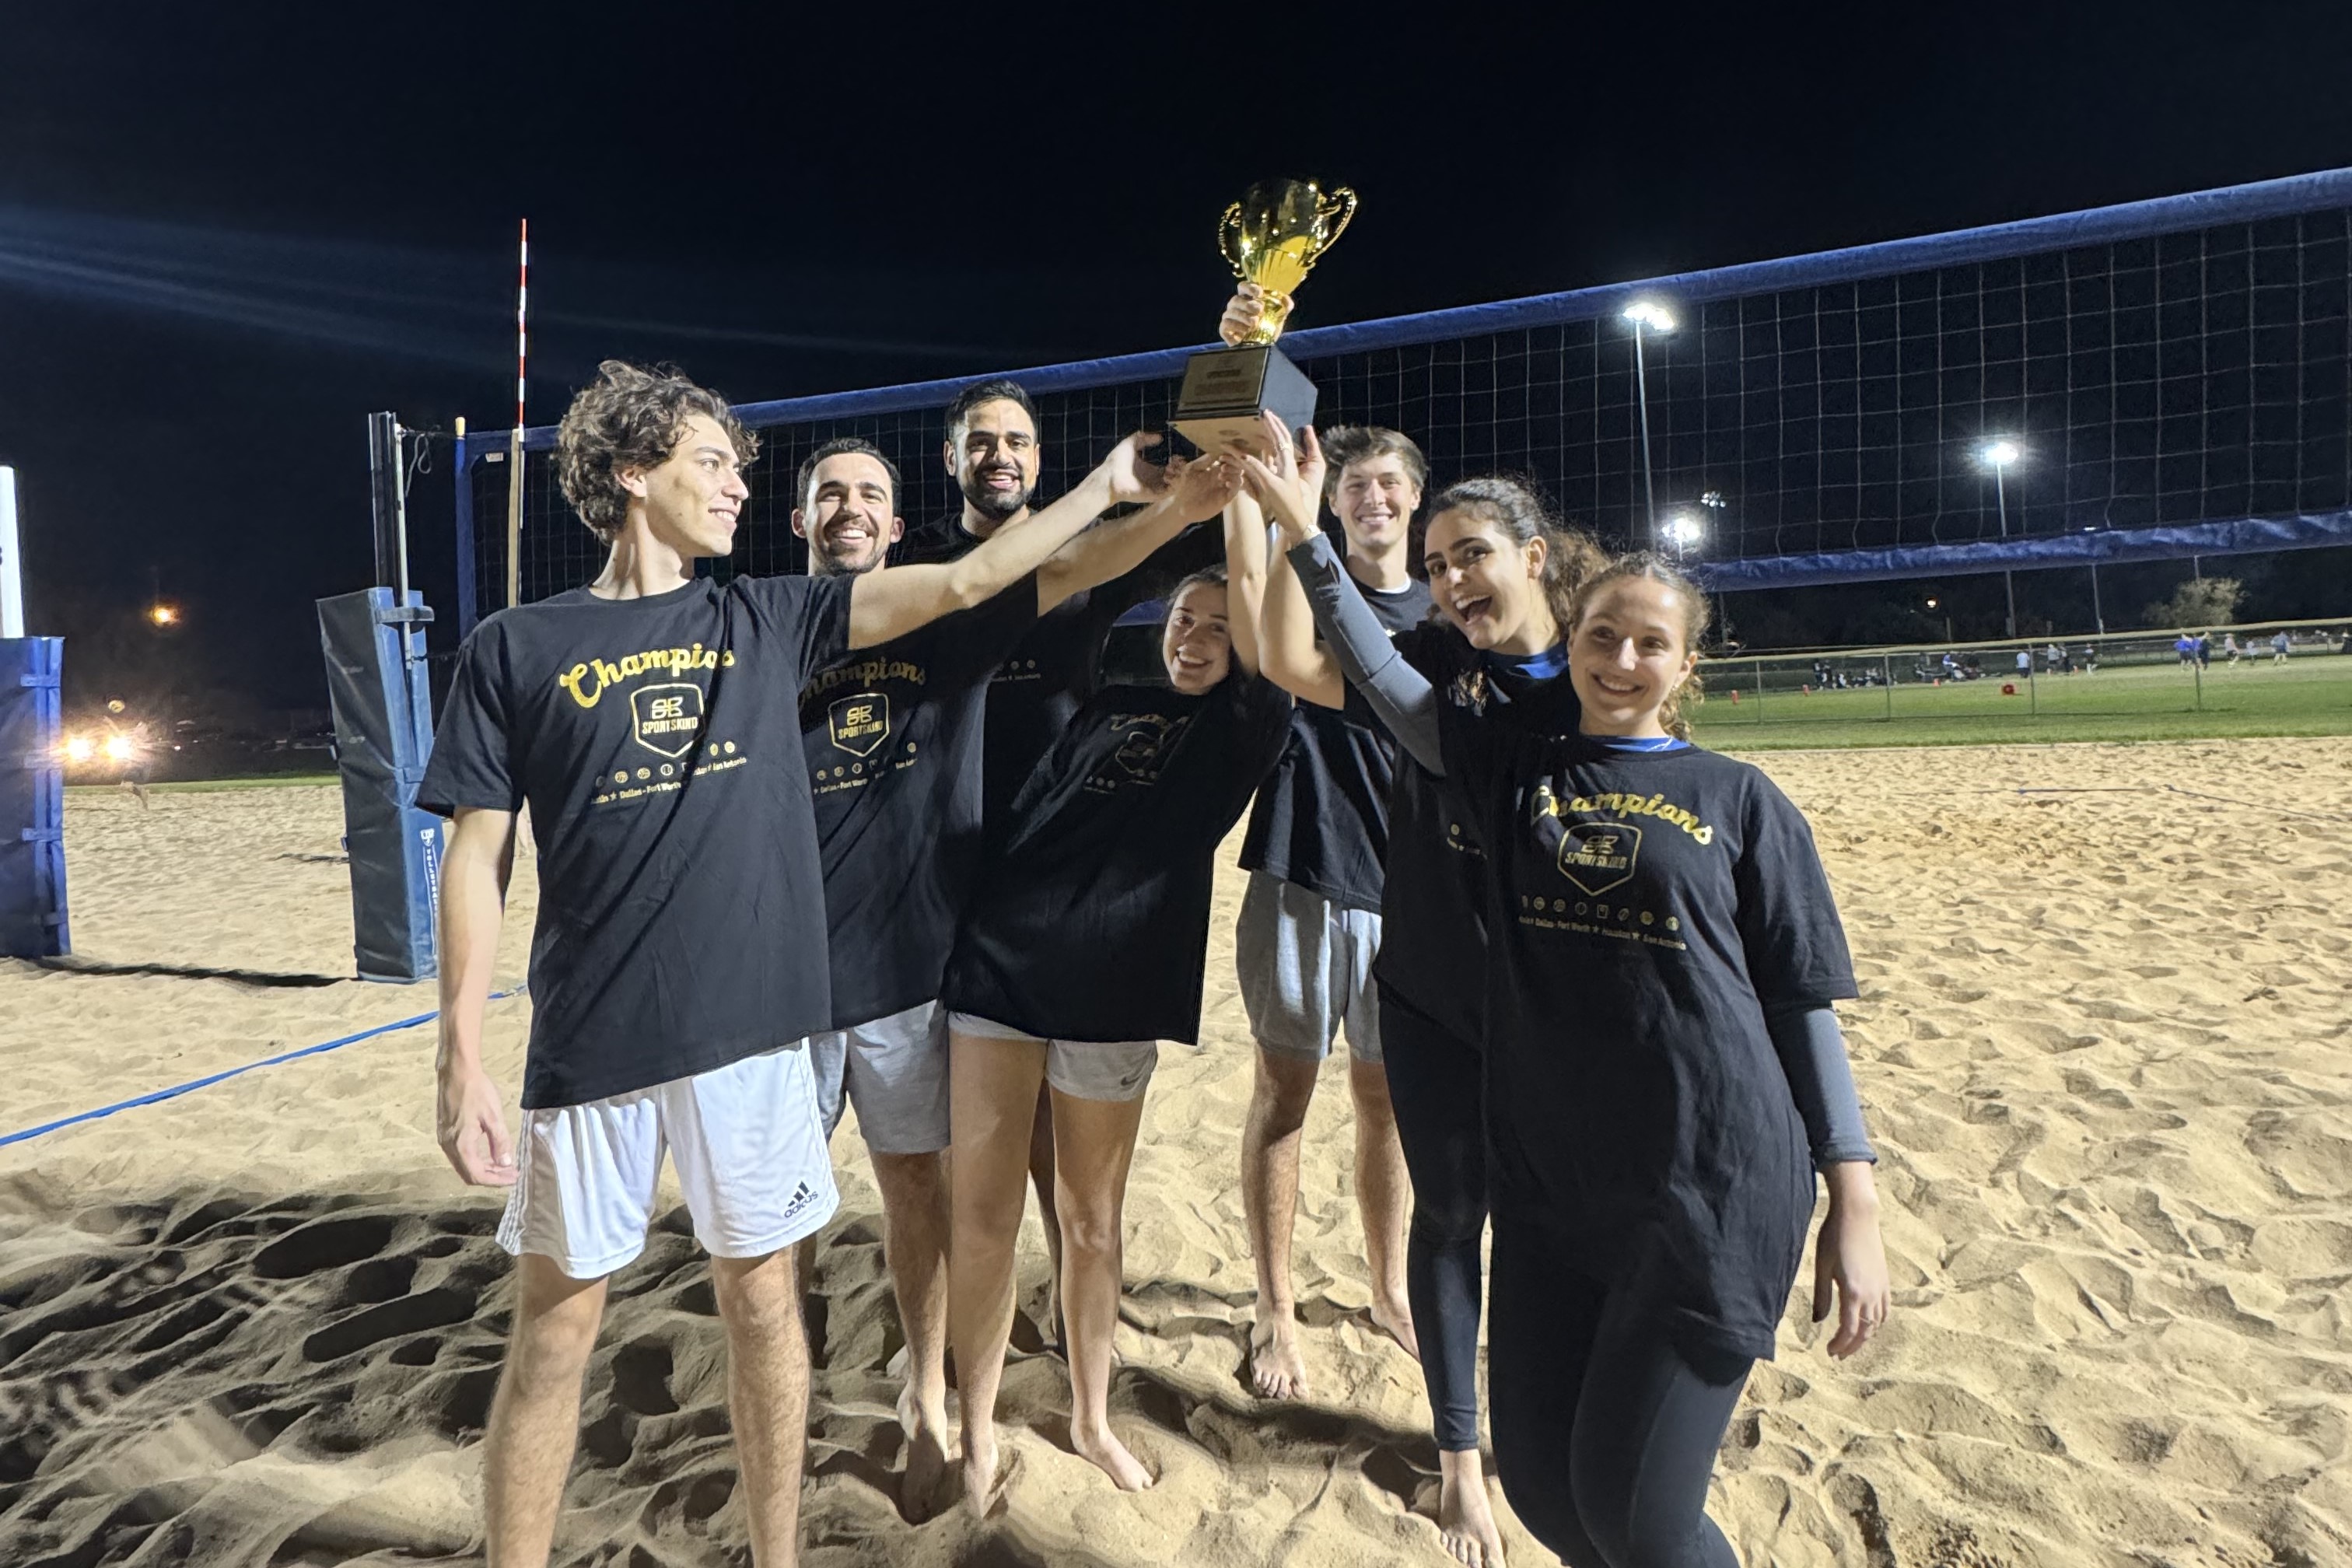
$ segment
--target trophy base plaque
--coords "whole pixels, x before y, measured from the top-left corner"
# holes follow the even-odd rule
[[[1177,398],[1172,425],[1203,453],[1213,453],[1237,446],[1263,453],[1265,440],[1260,411],[1272,411],[1293,434],[1312,423],[1318,398],[1316,387],[1297,366],[1271,344],[1245,344],[1196,353],[1188,363]]]

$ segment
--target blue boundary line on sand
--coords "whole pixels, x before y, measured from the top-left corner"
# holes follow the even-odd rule
[[[156,1091],[0,1136],[1,1148],[70,1126],[100,1119],[125,1110],[170,1100],[255,1070],[322,1053],[383,1034],[422,1026],[439,1017],[437,1010],[373,1026],[329,1041],[302,1047]],[[487,1000],[496,1001],[521,994],[527,987],[520,986],[493,994]]]

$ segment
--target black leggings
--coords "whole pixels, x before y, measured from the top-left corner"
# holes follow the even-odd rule
[[[1718,1448],[1752,1363],[1735,1354],[1694,1359],[1666,1339],[1654,1304],[1633,1289],[1608,1288],[1567,1267],[1539,1218],[1520,1215],[1507,1200],[1496,1208],[1489,1352],[1495,1449],[1504,1491],[1526,1528],[1573,1568],[1738,1568],[1738,1557],[1703,1510]]]
[[[1483,1058],[1478,1049],[1382,987],[1379,996],[1382,1051],[1391,1101],[1414,1196],[1406,1261],[1408,1293],[1440,1449],[1457,1452],[1479,1447],[1476,1366],[1481,1309],[1481,1240],[1487,1215],[1487,1192],[1481,1117]]]

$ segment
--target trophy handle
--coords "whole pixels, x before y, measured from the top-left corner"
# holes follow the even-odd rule
[[[1358,199],[1356,193],[1349,187],[1336,187],[1326,202],[1318,205],[1318,222],[1328,222],[1336,211],[1337,222],[1328,230],[1318,247],[1318,253],[1333,246],[1350,222],[1357,206]]]
[[[1241,204],[1237,201],[1229,205],[1219,220],[1217,237],[1219,249],[1233,268],[1236,278],[1245,281],[1248,276],[1242,258],[1236,252],[1236,243],[1241,237]]]

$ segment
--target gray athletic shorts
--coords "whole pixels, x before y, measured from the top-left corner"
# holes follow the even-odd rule
[[[1235,931],[1237,975],[1253,1036],[1265,1050],[1321,1059],[1344,1025],[1350,1052],[1357,1061],[1377,1065],[1382,1058],[1372,966],[1381,938],[1380,913],[1351,909],[1260,871],[1252,871]]]
[[[1045,1047],[1045,1079],[1053,1089],[1071,1098],[1100,1101],[1129,1101],[1142,1098],[1158,1062],[1158,1040],[1105,1043],[1044,1038],[979,1016],[956,1011],[950,1015],[951,1030],[963,1035],[1035,1043]]]
[[[924,1155],[950,1146],[950,1086],[945,1010],[933,1001],[854,1027],[813,1035],[808,1043],[824,1132],[828,1142],[843,1118],[845,1101],[856,1109],[860,1131],[873,1153]]]

